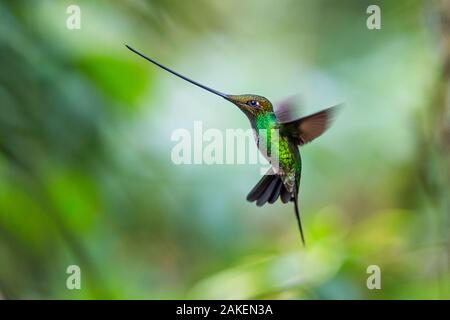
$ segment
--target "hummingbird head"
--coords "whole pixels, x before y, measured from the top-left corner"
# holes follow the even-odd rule
[[[270,101],[266,98],[261,96],[249,94],[243,95],[227,95],[225,98],[237,106],[241,110],[248,115],[256,116],[256,115],[269,112],[273,112],[273,107]]]

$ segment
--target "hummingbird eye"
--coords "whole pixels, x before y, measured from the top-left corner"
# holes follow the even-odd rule
[[[251,100],[247,103],[251,106],[256,106],[260,104],[255,100]]]

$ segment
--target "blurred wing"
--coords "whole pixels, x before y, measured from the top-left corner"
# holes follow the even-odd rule
[[[294,101],[297,97],[297,94],[286,99],[279,104],[275,112],[274,112],[278,122],[280,123],[284,123],[289,122],[295,120],[295,115],[298,111],[299,108],[295,107],[299,104]]]
[[[300,119],[285,123],[283,123],[283,133],[287,135],[293,139],[295,143],[299,145],[303,145],[310,142],[322,134],[330,125],[338,106],[334,106],[306,117]]]

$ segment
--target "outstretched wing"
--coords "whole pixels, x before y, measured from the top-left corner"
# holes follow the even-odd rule
[[[330,125],[338,106],[334,106],[329,108],[306,117],[301,118],[293,121],[281,123],[282,127],[282,134],[289,136],[297,145],[303,145],[310,142],[322,134]]]

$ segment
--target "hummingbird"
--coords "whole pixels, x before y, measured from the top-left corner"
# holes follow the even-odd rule
[[[269,162],[271,166],[269,170],[251,190],[246,197],[249,202],[255,202],[258,207],[262,206],[267,203],[274,204],[279,198],[282,203],[293,202],[295,214],[302,242],[305,246],[305,239],[302,226],[298,202],[300,181],[302,170],[302,163],[299,148],[315,139],[327,130],[335,114],[338,104],[305,117],[297,118],[293,116],[295,107],[290,98],[286,100],[275,110],[271,102],[263,96],[252,94],[245,94],[237,95],[225,94],[202,84],[187,77],[161,64],[129,46],[125,45],[129,50],[153,64],[174,75],[192,84],[223,98],[237,106],[247,117],[254,132],[255,140],[259,150]],[[275,143],[269,141],[271,136],[276,129],[279,136]],[[261,142],[266,139],[266,143]]]

